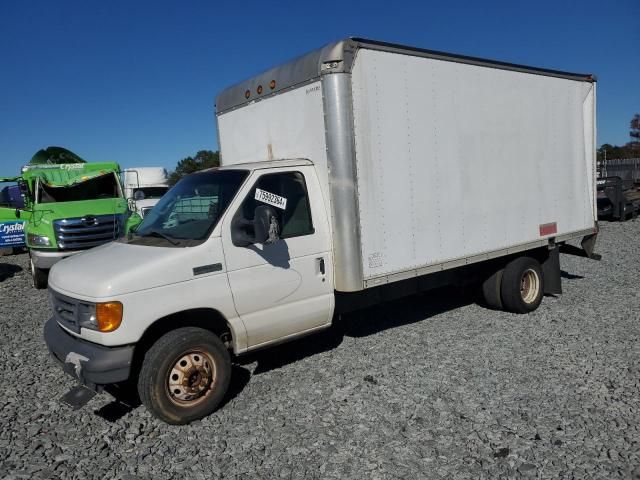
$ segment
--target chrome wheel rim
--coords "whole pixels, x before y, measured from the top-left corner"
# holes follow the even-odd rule
[[[166,386],[168,395],[172,402],[180,406],[193,406],[202,402],[210,394],[215,383],[216,375],[215,364],[210,355],[202,351],[195,350],[180,355],[174,362],[167,375]]]
[[[533,269],[529,269],[524,272],[522,276],[521,281],[520,291],[522,299],[525,303],[530,304],[534,302],[538,296],[540,287],[540,280],[537,272]]]

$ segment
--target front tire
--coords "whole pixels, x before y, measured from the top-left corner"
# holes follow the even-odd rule
[[[170,424],[182,425],[207,416],[217,408],[226,394],[230,382],[231,372],[231,363],[229,353],[220,339],[208,330],[192,327],[186,327],[174,330],[164,335],[146,352],[138,378],[138,391],[141,401],[154,416]]]
[[[36,267],[34,263],[32,257],[30,260],[30,266],[32,278],[32,284],[35,289],[43,289],[47,288],[48,280],[48,271]]]
[[[544,290],[544,283],[542,270],[538,261],[529,257],[520,257],[515,259],[506,265],[502,278],[501,293],[502,302],[505,310],[515,313],[525,314],[536,310],[542,301]]]

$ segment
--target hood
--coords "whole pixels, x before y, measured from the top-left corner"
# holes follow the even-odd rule
[[[138,291],[190,280],[194,278],[194,268],[206,263],[223,263],[223,258],[220,240],[214,238],[196,247],[176,248],[135,245],[117,242],[112,242],[69,257],[55,264],[49,273],[49,285],[55,290],[75,295],[87,299],[97,299],[118,296]]]

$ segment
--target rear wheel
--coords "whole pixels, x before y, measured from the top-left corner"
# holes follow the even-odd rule
[[[544,291],[543,275],[541,267],[538,261],[529,257],[520,257],[515,259],[506,265],[502,278],[501,295],[502,302],[505,310],[515,313],[519,313],[523,314],[536,310],[541,303]]]
[[[503,272],[504,272],[503,268],[499,268],[486,278],[481,285],[482,301],[487,307],[498,310],[502,310],[503,306],[501,298],[501,289]]]
[[[48,279],[48,271],[36,267],[34,263],[32,258],[30,258],[30,266],[32,278],[32,285],[37,289],[44,289],[47,287]]]
[[[147,352],[144,358],[138,379],[138,391],[141,401],[153,415],[170,424],[186,424],[206,416],[213,412],[224,398],[230,382],[231,366],[229,353],[219,338],[210,331],[193,327],[186,327],[169,332],[160,338]]]

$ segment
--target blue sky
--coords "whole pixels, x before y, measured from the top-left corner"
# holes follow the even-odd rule
[[[640,109],[640,0],[590,1],[548,0],[454,1],[280,2],[160,1],[99,1],[31,0],[0,2],[0,174],[14,174],[38,149],[51,145],[65,146],[90,161],[115,160],[125,167],[160,164],[172,170],[178,160],[201,149],[217,149],[213,106],[215,96],[222,88],[333,40],[352,35],[543,67],[598,75],[598,143],[626,144],[629,121]]]

